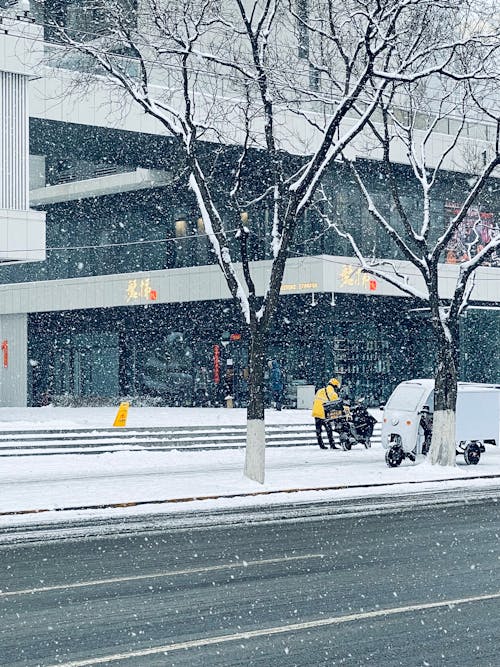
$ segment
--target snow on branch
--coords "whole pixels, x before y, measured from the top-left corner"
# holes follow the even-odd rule
[[[227,238],[224,232],[222,222],[215,206],[209,207],[211,201],[207,193],[202,191],[202,187],[200,187],[200,179],[203,184],[203,179],[199,171],[196,178],[195,174],[190,175],[189,184],[196,196],[201,212],[205,230],[215,250],[218,262],[225,276],[232,295],[239,303],[246,322],[250,323],[250,312],[248,299],[235,271],[230,252]]]
[[[359,246],[351,233],[344,229],[342,225],[323,211],[316,208],[318,213],[327,227],[335,231],[337,235],[347,240],[351,246],[362,270],[382,280],[395,287],[403,293],[425,301],[428,300],[428,293],[424,291],[420,290],[410,283],[410,276],[401,273],[397,267],[395,262],[391,262],[387,260],[366,259]],[[324,198],[319,201],[329,204],[329,199],[323,191]],[[390,272],[386,271],[389,267]]]
[[[349,167],[367,204],[367,209],[377,224],[381,226],[389,238],[391,238],[407,259],[420,269],[423,273],[427,273],[427,265],[423,259],[415,254],[403,238],[394,228],[380,211],[369,192],[358,172],[353,161],[345,159],[345,162]]]

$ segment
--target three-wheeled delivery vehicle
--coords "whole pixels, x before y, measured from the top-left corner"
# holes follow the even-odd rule
[[[381,436],[382,445],[386,450],[386,462],[391,467],[396,467],[406,458],[414,461],[417,454],[426,454],[429,448],[432,429],[432,416],[434,408],[434,379],[415,379],[400,383],[394,390],[383,409]],[[456,441],[457,453],[463,454],[466,464],[478,464],[481,453],[485,451],[485,444],[500,445],[500,385],[473,383],[458,383],[456,414]]]

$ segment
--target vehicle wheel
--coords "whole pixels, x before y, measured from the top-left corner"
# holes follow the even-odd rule
[[[343,433],[339,435],[339,439],[340,445],[343,451],[349,451],[351,448],[351,444],[347,435]]]
[[[465,447],[464,454],[464,459],[467,465],[475,465],[479,462],[481,454],[480,445],[476,442],[471,442]]]
[[[389,467],[396,467],[400,465],[403,460],[404,456],[403,450],[398,446],[392,446],[386,451],[385,458],[386,462]]]

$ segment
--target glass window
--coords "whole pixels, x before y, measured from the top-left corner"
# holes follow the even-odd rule
[[[297,0],[297,14],[298,18],[297,21],[298,43],[298,58],[307,58],[309,54],[309,33],[305,24],[308,18],[308,0]]]
[[[120,0],[121,10],[120,15],[113,18],[110,10],[106,10],[105,3],[97,3],[93,0],[45,0],[44,7],[44,19],[47,24],[55,21],[65,26],[72,32],[73,36],[84,41],[89,41],[109,33],[109,27],[112,20],[124,22],[129,24],[135,22],[136,0]],[[49,28],[46,38],[52,41],[59,41],[57,33]],[[40,10],[35,18],[40,19]]]

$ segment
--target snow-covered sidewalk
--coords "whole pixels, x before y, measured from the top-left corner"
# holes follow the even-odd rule
[[[91,428],[111,428],[117,412],[117,408],[65,408],[48,406],[40,408],[0,408],[0,431],[25,429],[34,430]],[[246,410],[239,408],[235,409],[213,408],[136,408],[132,406],[129,410],[126,428],[168,426],[193,426],[242,425],[246,423]],[[301,424],[309,422],[314,431],[314,423],[309,410],[266,410],[266,424]],[[380,410],[373,413],[380,414]]]
[[[500,448],[488,446],[478,466],[466,466],[460,456],[455,469],[432,467],[423,460],[417,465],[406,462],[398,469],[389,469],[384,462],[384,451],[379,445],[367,450],[358,446],[351,451],[321,450],[317,447],[272,448],[267,451],[265,485],[255,483],[243,477],[244,450],[155,452],[151,451],[122,451],[110,454],[87,455],[81,454],[2,458],[0,464],[0,525],[31,521],[72,519],[93,513],[97,515],[148,512],[174,512],[183,509],[231,507],[317,499],[364,497],[451,487],[474,488],[500,484]],[[98,409],[40,408],[42,409],[0,410],[0,430],[108,427],[116,411],[106,408]],[[132,408],[127,427],[142,426],[245,423],[244,410]],[[307,423],[309,411],[291,411],[270,412],[265,416],[269,423]],[[115,507],[127,503],[140,503],[134,507]]]

